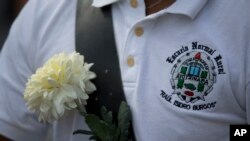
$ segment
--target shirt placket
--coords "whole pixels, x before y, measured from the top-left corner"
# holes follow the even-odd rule
[[[120,5],[124,18],[125,25],[126,30],[125,31],[124,42],[121,48],[121,62],[122,72],[123,82],[125,87],[128,86],[133,87],[136,82],[139,61],[138,59],[139,49],[142,43],[142,39],[143,37],[144,31],[143,27],[137,25],[137,22],[145,16],[145,11],[144,13],[145,8],[144,3],[142,0],[125,0],[127,1],[123,1]]]

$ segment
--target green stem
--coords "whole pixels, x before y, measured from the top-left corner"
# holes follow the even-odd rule
[[[76,100],[77,108],[77,109],[82,116],[86,117],[87,113],[86,109],[84,109],[86,108],[82,106],[85,106],[81,104],[77,101]]]

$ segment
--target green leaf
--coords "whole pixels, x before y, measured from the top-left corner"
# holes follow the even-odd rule
[[[84,134],[89,135],[93,135],[93,132],[85,130],[79,129],[75,131],[74,130],[73,135],[78,134]]]
[[[107,111],[107,110],[103,105],[101,108],[101,115],[103,120],[109,124],[112,124],[113,116],[112,117],[112,112],[111,111]]]
[[[120,131],[120,136],[119,141],[126,141],[128,137],[130,123],[131,117],[131,115],[129,107],[126,102],[122,101],[119,108],[118,119],[118,127]]]
[[[108,124],[102,120],[97,116],[93,114],[87,114],[85,118],[86,122],[91,130],[97,138],[101,140],[102,141],[112,141],[113,135],[112,127]]]
[[[120,133],[120,128],[117,128],[114,134],[114,136],[113,141],[119,141],[120,134],[121,132]]]
[[[88,139],[91,140],[99,141],[98,140],[98,138],[96,136],[92,136]]]
[[[78,106],[77,109],[79,111],[80,115],[84,116],[85,117],[87,113],[85,109],[83,109]]]
[[[114,141],[118,141],[118,139],[115,133],[116,133],[117,130],[117,126],[114,122],[113,124],[113,117],[112,112],[107,110],[106,107],[102,106],[101,109],[101,116],[105,123],[106,122],[110,128],[111,131],[113,135],[113,139]]]
[[[120,105],[117,119],[118,123],[117,124],[113,123],[113,119],[112,112],[107,110],[104,106],[101,109],[101,117],[96,116],[98,115],[92,114],[87,114],[85,110],[86,109],[82,109],[78,108],[80,114],[84,116],[85,120],[89,127],[91,131],[83,130],[77,130],[72,134],[84,134],[91,135],[89,139],[91,140],[102,141],[126,141],[128,137],[129,127],[130,125],[131,115],[129,107],[126,102],[122,101]]]

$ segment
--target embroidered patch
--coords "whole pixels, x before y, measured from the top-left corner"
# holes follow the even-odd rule
[[[210,102],[206,102],[206,96],[213,90],[213,86],[217,80],[217,76],[221,74],[225,74],[224,67],[222,61],[222,56],[219,54],[216,55],[216,50],[209,47],[205,45],[199,44],[193,41],[191,46],[184,46],[176,52],[171,56],[166,59],[167,62],[173,65],[171,72],[171,76],[170,83],[172,87],[173,91],[171,94],[167,94],[164,90],[161,90],[161,97],[165,99],[168,102],[172,104],[177,107],[189,110],[202,110],[214,108],[216,104],[216,101]],[[199,101],[203,101],[202,104],[195,104]],[[172,97],[175,96],[175,99]]]

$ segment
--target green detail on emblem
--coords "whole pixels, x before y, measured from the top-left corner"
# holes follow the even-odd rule
[[[178,80],[177,87],[178,89],[182,89],[184,84],[184,79],[179,78]]]
[[[205,51],[199,51],[195,49],[192,49],[192,50],[181,56],[177,58],[177,60],[172,69],[171,72],[172,77],[171,78],[171,83],[172,87],[174,90],[173,94],[177,94],[180,99],[181,100],[186,102],[187,103],[194,103],[199,100],[205,101],[204,97],[208,95],[212,90],[213,86],[216,81],[216,68],[213,61],[212,57],[211,59],[212,54],[209,54]],[[206,46],[205,46],[203,47],[210,48]]]
[[[199,92],[203,92],[204,88],[205,88],[205,84],[200,82],[198,85],[197,91]]]
[[[185,88],[186,88],[192,91],[196,90],[195,84],[194,86],[192,83],[188,83],[190,84],[184,84]]]
[[[200,77],[206,79],[204,78],[208,78],[207,77],[208,72],[206,71],[202,71],[201,75],[200,76]]]
[[[181,69],[180,73],[184,75],[185,75],[187,71],[187,67],[181,67]]]
[[[182,89],[184,85],[184,78],[179,78],[178,80],[177,87],[178,89]],[[187,67],[183,66],[182,66],[179,74],[181,75],[179,76],[183,76],[186,75],[187,69]]]

